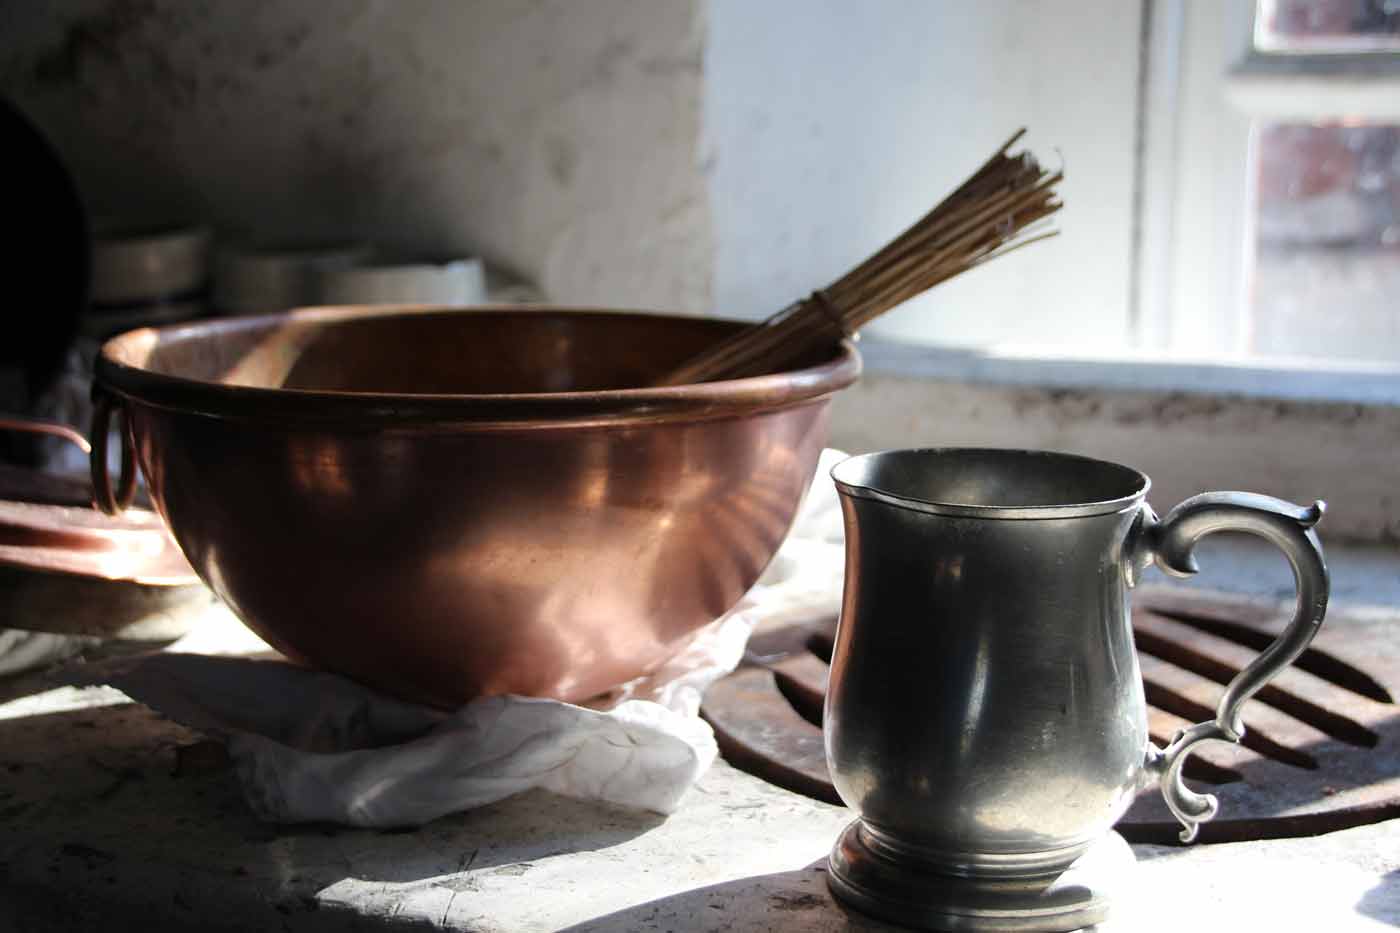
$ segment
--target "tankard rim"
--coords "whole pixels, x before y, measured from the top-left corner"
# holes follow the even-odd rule
[[[1012,520],[1075,518],[1119,513],[1142,505],[1152,482],[1145,473],[1123,464],[1077,454],[1039,449],[976,447],[923,447],[890,449],[851,456],[835,465],[829,474],[841,495],[877,501],[896,507],[927,513],[957,517]],[[1004,470],[1025,470],[1027,475],[1050,468],[1095,471],[1106,493],[1102,496],[1066,497],[1061,501],[1027,504],[974,503],[947,501],[935,496],[918,495],[905,488],[890,488],[899,484],[872,479],[880,467],[895,459],[936,461],[956,458],[987,461]]]

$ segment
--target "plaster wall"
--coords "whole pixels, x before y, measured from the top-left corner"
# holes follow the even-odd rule
[[[900,447],[1005,447],[1061,450],[1136,466],[1153,479],[1150,501],[1160,515],[1191,494],[1220,489],[1248,490],[1305,504],[1326,499],[1328,511],[1318,530],[1324,541],[1382,542],[1392,547],[1400,538],[1400,498],[1396,497],[1395,438],[1400,437],[1400,408],[1388,405],[1246,397],[1205,392],[1171,392],[991,384],[917,378],[867,371],[856,385],[838,395],[833,407],[832,445],[853,452]]]
[[[953,279],[869,325],[869,334],[922,343],[976,347],[1007,343],[1118,348],[1128,342],[1134,152],[1141,4],[1110,0],[980,0],[976,3],[931,3],[924,0],[764,0],[710,0],[705,95],[715,233],[715,306],[721,315],[764,316],[830,282],[890,240],[954,189],[1020,126],[1030,130],[1023,144],[1050,166],[1065,165],[1061,236]]]
[[[480,254],[536,282],[552,301],[702,311],[710,305],[711,241],[705,181],[698,162],[704,29],[703,0],[548,0],[526,3],[509,0],[254,0],[236,3],[190,3],[177,0],[0,0],[0,93],[15,100],[61,149],[94,212],[129,222],[192,220],[211,223],[223,234],[274,242],[363,238],[408,255]]]

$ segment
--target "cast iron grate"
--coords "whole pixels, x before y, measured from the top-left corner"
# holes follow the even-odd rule
[[[1221,816],[1201,827],[1200,842],[1302,837],[1400,817],[1400,714],[1392,696],[1400,681],[1400,629],[1384,618],[1334,612],[1306,654],[1252,700],[1244,712],[1248,730],[1242,748],[1211,742],[1189,761],[1186,778],[1221,798]],[[820,725],[835,619],[755,635],[743,666],[708,690],[702,712],[715,729],[722,753],[731,764],[788,789],[831,803],[839,803],[826,769]],[[1286,613],[1274,606],[1181,590],[1158,589],[1138,592],[1133,621],[1149,706],[1149,732],[1159,747],[1188,723],[1211,718],[1223,685],[1261,650],[1286,621]],[[1179,828],[1154,789],[1140,794],[1117,828],[1131,842],[1176,843]]]

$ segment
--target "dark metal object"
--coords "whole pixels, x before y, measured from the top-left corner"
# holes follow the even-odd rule
[[[1187,842],[1218,811],[1217,799],[1188,789],[1181,773],[1194,747],[1210,739],[1240,742],[1242,705],[1308,646],[1325,613],[1329,578],[1313,526],[1323,511],[1246,493],[1207,493],[1187,499],[1159,521],[1144,500],[1150,481],[1136,470],[1086,458],[1032,451],[947,449],[893,451],[850,458],[831,471],[842,501],[846,533],[845,588],[822,724],[833,786],[860,818],[832,852],[829,880],[837,896],[882,918],[940,929],[1072,930],[1104,920],[1110,899],[1092,882],[1059,899],[1046,897],[1108,834],[1140,788],[1157,783]],[[1231,679],[1213,715],[1179,732],[1163,750],[1149,742],[1146,704],[1129,622],[1128,591],[1153,562],[1179,576],[1196,571],[1192,551],[1200,537],[1222,530],[1256,533],[1281,549],[1293,567],[1299,595],[1293,620],[1262,654]]]
[[[863,912],[904,925],[947,931],[1068,931],[1096,925],[1109,915],[1114,900],[1128,887],[1135,864],[1134,854],[1120,835],[1109,831],[1090,843],[1083,853],[1062,869],[1044,875],[982,874],[971,877],[941,872],[905,848],[894,846],[865,820],[856,820],[844,829],[830,853],[828,883],[841,900]]]
[[[198,323],[129,333],[107,343],[97,366],[97,386],[123,409],[152,497],[196,570],[252,628],[287,653],[413,700],[451,707],[479,695],[511,692],[579,700],[624,682],[665,658],[689,633],[730,608],[757,578],[787,531],[825,441],[829,395],[855,381],[860,361],[850,344],[785,373],[692,386],[636,389],[742,324],[647,314],[484,309],[344,308]]]
[[[88,300],[92,264],[88,218],[75,184],[60,155],[31,121],[15,105],[0,99],[0,151],[5,152],[4,197],[8,217],[23,219],[0,227],[0,271],[6,284],[4,321],[7,337],[0,345],[0,370],[11,365],[23,369],[30,404],[52,381],[62,364],[63,354],[78,331],[79,320]]]

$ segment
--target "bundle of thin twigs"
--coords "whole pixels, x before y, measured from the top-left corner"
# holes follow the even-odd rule
[[[1024,128],[1011,137],[976,173],[899,237],[831,285],[791,305],[761,323],[741,331],[692,358],[660,380],[658,385],[676,385],[776,371],[843,337],[853,337],[861,326],[897,305],[966,270],[1055,233],[1046,219],[1062,206],[1054,190],[1063,174],[1046,172],[1029,153],[1007,154],[1025,132]]]

